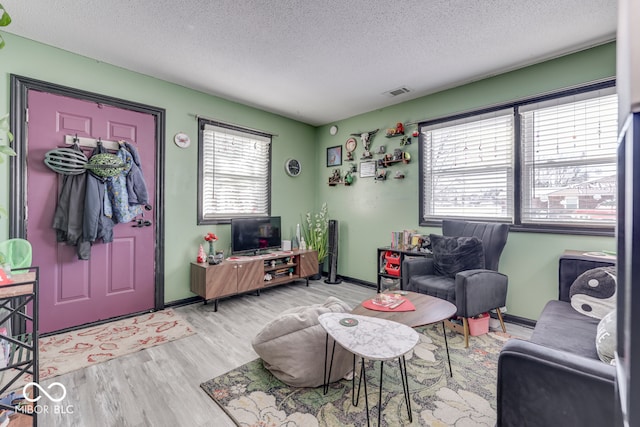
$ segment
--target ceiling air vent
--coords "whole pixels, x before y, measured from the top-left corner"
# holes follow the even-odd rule
[[[406,93],[410,92],[410,89],[406,87],[402,87],[395,89],[385,92],[384,94],[388,96],[393,97]]]

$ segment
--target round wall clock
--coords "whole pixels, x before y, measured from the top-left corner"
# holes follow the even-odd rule
[[[345,147],[348,152],[353,152],[355,149],[357,145],[357,141],[356,139],[352,137],[347,140],[345,144]]]
[[[330,131],[329,129],[331,135],[336,135],[338,131],[338,127],[335,125],[334,125],[330,127]]]
[[[190,138],[186,133],[180,132],[175,134],[174,138],[174,142],[177,146],[181,148],[188,148],[191,142]]]
[[[299,161],[295,159],[287,159],[285,163],[285,170],[288,175],[293,177],[298,176],[301,172],[301,165]]]

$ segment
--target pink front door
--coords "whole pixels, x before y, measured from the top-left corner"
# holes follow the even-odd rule
[[[65,134],[113,141],[126,140],[138,149],[151,205],[154,200],[155,178],[155,120],[152,115],[123,109],[93,102],[31,90],[28,92],[27,193],[27,238],[33,246],[33,265],[40,267],[40,332],[50,332],[137,312],[153,309],[155,297],[155,226],[133,227],[132,223],[118,224],[113,229],[113,243],[104,243],[99,240],[92,246],[89,260],[78,260],[76,247],[56,242],[56,231],[52,228],[62,177],[44,165],[44,156],[47,151],[64,145]],[[145,220],[153,219],[152,212],[146,211]]]

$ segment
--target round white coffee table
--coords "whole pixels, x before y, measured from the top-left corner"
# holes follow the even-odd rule
[[[352,403],[357,406],[360,393],[360,386],[364,378],[364,388],[367,417],[367,422],[369,426],[369,412],[365,364],[364,359],[381,361],[378,412],[378,425],[380,425],[381,413],[383,371],[384,361],[398,359],[406,404],[410,422],[412,418],[407,376],[405,355],[415,347],[419,340],[419,336],[417,332],[408,326],[397,322],[373,317],[357,315],[349,313],[325,313],[318,317],[319,322],[328,334],[325,344],[325,370],[324,393],[328,392],[328,387],[336,342],[354,355],[353,362],[354,376],[352,380]],[[357,396],[355,392],[355,384],[356,356],[361,356],[361,368]],[[327,375],[328,341],[330,335],[334,340],[328,375]]]

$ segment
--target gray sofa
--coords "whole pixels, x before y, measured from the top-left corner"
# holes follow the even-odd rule
[[[576,278],[583,272],[593,268],[612,265],[612,263],[581,255],[567,255],[560,258],[559,279],[559,299],[548,302],[541,314],[529,341],[514,339],[507,341],[499,356],[497,387],[497,423],[498,427],[523,426],[600,426],[614,425],[614,397],[615,367],[604,363],[598,357],[595,344],[598,319],[581,314],[570,305],[569,289]]]

